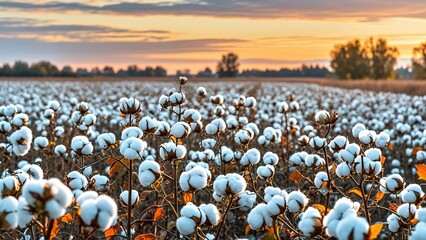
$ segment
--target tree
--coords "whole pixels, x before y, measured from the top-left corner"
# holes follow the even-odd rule
[[[417,47],[413,49],[412,67],[413,71],[413,75],[414,79],[426,79],[426,41],[422,43]]]
[[[12,71],[13,71],[11,66],[9,64],[5,63],[2,68],[0,72],[0,76],[12,76]]]
[[[47,61],[41,61],[31,65],[30,69],[32,77],[33,76],[54,76],[58,74],[58,68],[54,65]]]
[[[386,39],[380,38],[376,41],[371,37],[366,44],[367,51],[369,51],[370,57],[371,66],[370,77],[375,80],[382,79],[396,79],[396,72],[394,68],[397,62],[397,58],[399,54],[398,48],[388,46]]]
[[[13,76],[31,76],[30,68],[29,67],[28,63],[21,61],[16,61],[14,64],[12,71],[13,72]]]
[[[366,79],[369,75],[369,62],[368,55],[366,50],[358,39],[356,39],[345,44],[335,45],[334,49],[331,52],[331,56],[332,60],[331,62],[331,66],[334,70],[336,75],[339,79]]]
[[[238,75],[240,63],[238,61],[238,55],[237,55],[233,53],[229,53],[226,55],[222,55],[222,60],[218,63],[217,68],[217,72],[219,77],[235,77]]]

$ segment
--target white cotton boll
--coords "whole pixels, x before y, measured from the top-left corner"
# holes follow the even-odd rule
[[[145,150],[147,146],[146,142],[141,140],[141,139],[133,137],[129,137],[121,143],[120,148],[120,152],[123,156],[124,157],[128,159],[140,159],[143,151]]]
[[[215,192],[219,195],[223,196],[229,194],[238,194],[242,192],[246,189],[246,182],[244,178],[240,175],[235,173],[230,173],[225,176],[226,175],[221,175],[217,177],[213,184],[213,188]]]
[[[236,129],[239,125],[239,123],[235,117],[229,117],[226,121],[227,128],[230,129]],[[234,107],[234,111],[235,111],[235,107],[231,106],[233,109]]]
[[[276,165],[278,163],[279,159],[278,155],[274,153],[270,152],[266,152],[263,156],[263,160],[264,164]]]
[[[109,148],[110,146],[115,144],[116,140],[116,138],[114,134],[112,133],[103,133],[98,136],[96,140],[98,144],[101,148],[101,149],[105,150]]]
[[[345,149],[348,143],[348,141],[346,137],[340,135],[338,136],[337,136],[330,142],[329,147],[332,152],[338,152],[343,149]]]
[[[410,217],[415,215],[417,209],[415,205],[414,204],[404,203],[399,206],[396,212],[398,213],[398,215],[406,219],[408,219]]]
[[[109,185],[109,181],[108,177],[102,175],[96,174],[91,179],[91,181],[94,181],[94,187],[96,191],[103,192],[107,191],[110,187]]]
[[[273,221],[272,217],[268,214],[267,205],[263,203],[261,203],[251,210],[249,214],[248,213],[247,221],[251,229],[256,230],[258,230],[264,226],[264,225],[271,226]]]
[[[215,201],[217,202],[221,202],[224,197],[224,195],[221,195],[216,192],[213,192],[212,196]]]
[[[271,142],[276,142],[278,139],[279,138],[278,133],[274,128],[270,127],[266,127],[263,131],[263,134],[266,139],[267,140]]]
[[[180,234],[186,236],[194,233],[196,228],[196,224],[194,220],[192,218],[184,217],[186,216],[182,216],[178,218],[176,222],[176,226]]]
[[[419,222],[423,222],[426,223],[426,208],[419,208],[416,212],[415,217]]]
[[[369,226],[367,221],[362,217],[357,217],[353,218],[345,218],[341,221],[339,223],[337,227],[337,238],[340,239],[346,239],[361,240],[365,239],[369,232]]]
[[[245,107],[250,108],[254,108],[256,106],[257,102],[257,100],[253,97],[249,97],[245,100],[244,105]]]
[[[309,154],[305,157],[304,162],[307,167],[317,167],[321,165],[325,165],[325,160],[323,158],[316,154]]]
[[[276,105],[276,111],[279,113],[284,113],[289,111],[289,107],[287,103],[288,102],[278,102]]]
[[[18,168],[21,169],[25,166],[29,164],[30,163],[26,160],[20,160],[18,163]]]
[[[93,150],[93,146],[89,140],[86,136],[74,136],[71,142],[71,148],[74,154],[75,153],[77,155],[87,155],[91,154]]]
[[[391,215],[387,217],[387,222],[389,230],[394,233],[399,231],[400,227],[400,218],[396,215],[392,213]]]
[[[299,108],[299,103],[296,101],[292,101],[289,103],[289,107],[292,112],[293,110],[293,112],[298,110]]]
[[[380,132],[377,136],[375,140],[375,143],[377,147],[384,147],[389,143],[390,139],[390,137],[388,133],[384,132]]]
[[[258,144],[262,146],[266,146],[270,144],[270,142],[266,139],[264,135],[260,135],[262,136],[259,136],[258,141],[257,139]]]
[[[343,178],[348,177],[351,173],[351,169],[350,165],[346,164],[348,163],[343,162],[338,165],[337,164],[336,171],[336,175],[341,178]]]
[[[48,138],[39,136],[34,139],[34,149],[38,151],[39,150],[46,148],[49,144]]]
[[[425,161],[426,159],[426,151],[421,150],[417,152],[416,155],[416,159],[419,161]]]
[[[251,131],[255,134],[253,136],[259,135],[260,131],[258,127],[255,123],[248,123],[245,127],[246,130],[253,130]]]
[[[123,130],[121,136],[121,140],[124,141],[130,137],[139,138],[143,137],[143,132],[140,128],[132,126],[133,127],[129,127]]]
[[[207,170],[200,166],[196,166],[190,170],[181,174],[179,181],[180,186],[184,191],[188,191],[197,189],[201,189],[207,186],[208,176],[206,171]]]
[[[211,138],[207,139],[204,139],[201,143],[202,147],[205,149],[212,149],[214,148],[216,144],[216,140]]]
[[[315,148],[313,149],[318,150],[324,148],[327,144],[327,142],[325,138],[322,138],[317,136],[315,137],[310,139],[309,143],[310,147]]]
[[[91,225],[92,222],[96,217],[98,213],[98,209],[96,205],[96,201],[95,198],[91,198],[81,202],[80,205],[80,217],[84,224],[89,225]]]
[[[322,188],[325,182],[326,183],[327,183],[329,179],[328,178],[327,173],[323,171],[321,171],[316,174],[314,179],[314,183],[317,188]]]
[[[372,162],[369,158],[362,156],[357,156],[354,161],[355,165],[355,169],[357,173],[362,174],[360,173],[366,172],[366,171],[370,165],[371,161]]]
[[[185,138],[191,133],[191,128],[189,124],[185,122],[177,122],[171,127],[170,134],[171,135],[178,139]]]
[[[256,193],[246,190],[238,195],[238,205],[240,206],[240,210],[245,211],[247,211],[253,208],[253,207],[256,202],[256,197],[257,199]]]
[[[241,145],[243,145],[247,144],[252,140],[253,136],[254,135],[252,131],[251,132],[247,130],[241,129],[235,134],[234,138],[235,142]]]
[[[352,129],[352,133],[353,137],[358,138],[361,131],[366,129],[366,127],[362,124],[361,123],[357,123]]]
[[[365,129],[360,132],[358,137],[359,139],[362,143],[367,145],[372,143],[374,142],[376,138],[376,134],[373,130],[369,130]]]
[[[17,113],[18,111],[16,106],[12,104],[10,104],[6,106],[4,110],[4,113],[6,117],[11,117]]]
[[[371,148],[365,151],[365,156],[371,160],[374,161],[380,161],[381,159],[382,153],[380,149],[376,148]]]
[[[138,176],[139,180],[142,185],[142,186],[147,187],[151,185],[157,181],[161,176],[161,170],[160,166],[157,162],[153,161],[150,161],[146,160],[140,164],[138,172]]]
[[[267,208],[268,212],[271,216],[276,216],[284,212],[286,208],[286,199],[283,197],[279,195],[274,195],[267,204]]]
[[[132,190],[131,193],[131,205],[134,206],[139,200],[139,194],[136,190]],[[127,189],[120,194],[120,200],[126,205],[128,204],[129,196],[129,192]]]
[[[404,180],[401,175],[397,174],[392,174],[387,177],[384,177],[380,179],[380,191],[384,192],[385,193],[397,193],[404,188],[405,183]]]
[[[229,148],[225,146],[222,146],[221,151],[221,157],[224,162],[229,162],[233,160],[234,158],[234,152]]]
[[[205,214],[207,222],[211,225],[214,226],[218,225],[220,221],[221,217],[221,215],[217,208],[214,204],[201,204],[199,207],[200,210]]]
[[[16,114],[13,118],[11,122],[14,126],[20,127],[26,125],[27,125],[28,121],[29,120],[28,115],[27,115],[23,113],[18,113],[20,114]]]
[[[170,132],[171,127],[170,127],[169,123],[168,123],[165,121],[158,121],[158,126],[156,132],[154,134],[158,136],[167,136]]]
[[[175,106],[176,106],[185,102],[185,94],[180,92],[176,92],[172,93],[169,97],[169,100],[172,105]]]
[[[310,237],[314,236],[316,232],[321,230],[322,226],[321,217],[321,213],[316,209],[312,207],[309,207],[302,215],[302,216],[298,224],[298,228],[301,230],[304,235]]]
[[[68,186],[73,190],[80,189],[86,189],[88,185],[88,181],[86,177],[82,174],[77,171],[71,171],[67,176]]]
[[[92,173],[92,167],[90,166],[86,167],[85,167],[83,171],[83,175],[87,177],[89,177]]]
[[[5,134],[5,133],[9,133],[12,129],[12,127],[10,123],[5,121],[0,121],[0,133]]]
[[[416,203],[424,196],[424,192],[422,190],[420,185],[416,184],[409,184],[401,193],[402,200],[406,203]]]
[[[286,199],[287,203],[288,210],[293,213],[301,211],[308,203],[308,199],[306,197],[302,192],[298,191],[294,191],[290,193],[289,193]]]
[[[268,164],[264,166],[259,166],[257,169],[257,174],[260,179],[266,179],[270,178],[274,175],[275,171],[275,169],[273,165],[270,165]]]
[[[8,192],[14,194],[19,191],[19,187],[20,185],[19,181],[16,177],[12,176],[7,176],[2,179],[0,179],[0,199],[4,193],[4,192]]]
[[[314,117],[315,121],[320,124],[328,124],[330,120],[330,113],[324,110],[321,110],[317,112],[316,113]]]
[[[144,116],[140,121],[138,126],[143,132],[147,134],[150,133],[155,133],[159,125],[157,121],[148,116]]]
[[[298,166],[302,164],[303,162],[304,164],[305,159],[308,155],[308,153],[303,151],[302,152],[298,152],[291,155],[289,159],[290,163],[291,163],[296,166]]]
[[[261,155],[258,149],[254,148],[253,148],[251,149],[250,149],[245,153],[241,159],[240,164],[241,162],[242,166],[253,165],[257,164],[260,161]]]
[[[339,154],[340,158],[348,163],[353,163],[356,156],[357,155],[354,155],[350,152],[348,150],[344,149],[344,150],[339,151]]]
[[[18,156],[21,156],[26,155],[31,148],[32,139],[33,137],[32,132],[29,128],[25,126],[18,130],[17,130],[11,134],[9,138],[12,144],[12,149],[14,153]]]
[[[5,228],[9,229],[13,229],[17,228],[18,224],[18,200],[13,197],[9,196],[3,199],[0,199],[0,214],[5,218],[1,220],[0,219],[0,224]]]
[[[416,224],[415,228],[411,233],[411,234],[408,239],[411,240],[423,240],[425,237],[424,233],[426,232],[426,223],[424,222],[420,222]]]
[[[269,186],[265,188],[264,193],[265,193],[264,198],[267,203],[271,200],[273,196],[278,195],[279,195],[286,199],[288,195],[286,191],[281,189],[277,187],[273,187]]]
[[[141,105],[141,104],[137,99],[133,98],[126,98],[124,97],[119,100],[119,109],[122,114],[134,114],[140,111]]]
[[[95,124],[97,119],[96,115],[92,114],[88,114],[84,116],[83,119],[82,118],[84,124],[88,126],[91,126]]]
[[[59,102],[55,100],[52,100],[48,102],[47,106],[50,110],[51,109],[55,111],[58,111],[59,110],[61,106]]]
[[[41,167],[35,164],[26,164],[20,169],[24,172],[28,174],[30,180],[41,180],[43,177],[43,171]]]
[[[49,216],[49,218],[54,219],[58,218],[64,215],[66,210],[66,209],[63,208],[58,202],[53,199],[48,201],[45,204],[45,208]]]
[[[32,212],[31,214],[30,208],[24,197],[20,197],[18,200],[18,223],[19,227],[23,228],[25,227],[32,221],[33,217]]]
[[[54,135],[57,137],[62,137],[65,131],[63,127],[62,126],[58,126],[56,127],[55,127],[54,131]]]
[[[173,160],[180,160],[184,158],[187,152],[187,148],[186,150],[185,146],[181,145],[176,146],[176,144],[172,142],[168,142],[168,143],[161,144],[159,150],[159,154],[161,158],[162,159],[166,161]]]

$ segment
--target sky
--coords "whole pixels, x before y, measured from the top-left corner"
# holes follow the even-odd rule
[[[304,63],[328,66],[331,50],[335,44],[343,43],[355,38],[383,37],[400,51],[399,66],[409,65],[413,48],[426,40],[426,0],[420,0],[222,0],[128,0],[124,1],[110,0],[50,0],[0,1],[0,63],[13,63],[16,59],[31,62],[47,60],[61,66],[68,64],[75,68],[111,65],[117,69],[132,64],[143,66],[164,66],[170,75],[179,69],[189,69],[194,73],[206,67],[214,69],[224,53],[233,52],[240,56],[241,68],[276,69],[283,67],[296,67]]]

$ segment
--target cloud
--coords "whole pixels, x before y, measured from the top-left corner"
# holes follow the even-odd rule
[[[73,11],[102,14],[104,13],[126,15],[146,16],[153,15],[205,16],[216,17],[259,19],[281,18],[314,19],[356,18],[360,21],[375,21],[382,18],[395,17],[403,17],[426,18],[426,9],[424,0],[409,0],[405,1],[395,0],[319,0],[212,0],[193,0],[179,1],[147,2],[148,1],[134,2],[96,1],[96,4],[88,4],[81,0],[78,2],[64,2],[56,1],[34,2],[0,1],[0,8],[7,10],[15,9],[25,11],[47,11],[56,12]]]
[[[144,30],[134,30],[95,25],[68,25],[52,24],[52,22],[26,18],[19,19],[5,18],[0,18],[0,38],[9,38],[13,37],[20,38],[35,38],[44,40],[53,39],[58,39],[72,41],[106,41],[104,40],[116,41],[116,39],[139,40],[162,40],[168,38],[172,33],[168,31],[152,29]]]

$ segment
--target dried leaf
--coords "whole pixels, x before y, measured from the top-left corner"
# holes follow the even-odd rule
[[[426,180],[426,164],[416,164],[415,166],[417,170],[417,173],[419,177],[418,179],[421,180]]]
[[[163,208],[160,207],[156,208],[156,209],[154,213],[154,218],[153,216],[154,221],[158,221],[164,217],[165,217],[165,210],[164,212]]]
[[[154,235],[149,233],[147,234],[143,234],[136,236],[137,237],[133,240],[155,240],[159,239]]]
[[[385,195],[384,192],[380,191],[378,193],[377,191],[375,198],[377,202],[381,200],[384,196]]]
[[[326,209],[324,205],[320,204],[313,204],[312,207],[318,210],[323,216],[323,212],[324,213]]]
[[[266,235],[263,236],[262,240],[275,240],[276,238],[275,239],[274,227],[270,227],[266,229]]]
[[[423,150],[423,148],[419,146],[414,148],[413,149],[411,155],[412,156],[416,156],[417,152]]]
[[[362,198],[362,193],[360,189],[355,187],[351,189],[348,191],[348,195],[349,193],[353,193],[357,195]]]
[[[246,225],[245,230],[245,235],[249,235],[249,234],[251,230],[250,225]]]
[[[71,213],[67,213],[61,217],[60,220],[61,222],[68,223],[68,224],[72,222],[73,221],[73,217]]]
[[[116,158],[112,157],[108,157],[106,161],[106,164],[110,165],[116,162],[118,160]]]
[[[52,224],[53,224],[53,227],[51,232],[50,239],[48,240],[51,240],[55,238],[59,232],[60,228],[60,225],[58,219],[55,219]]]
[[[117,234],[118,234],[118,233],[120,229],[120,227],[116,225],[117,226],[113,226],[106,230],[104,234],[105,234],[106,239],[109,239],[107,240],[111,239],[111,237]]]
[[[303,176],[297,169],[291,173],[289,177],[290,180],[294,181],[298,184],[300,184],[301,181],[303,177]]]
[[[126,168],[123,165],[123,164],[127,166],[128,168],[130,165],[130,160],[125,158],[123,158],[113,163],[110,168],[108,172],[109,175],[111,176],[116,173],[121,171],[122,170]]]
[[[394,203],[390,203],[389,205],[389,209],[391,209],[391,210],[396,212],[398,208],[398,205]]]
[[[381,156],[380,160],[382,165],[384,165],[386,161],[387,158],[385,156]]]
[[[183,199],[185,204],[192,201],[193,197],[192,193],[188,192],[184,192],[183,195]]]
[[[412,225],[416,225],[419,221],[418,219],[414,218],[410,220],[410,222]]]
[[[129,186],[127,182],[124,182],[122,188],[125,190],[127,190]]]
[[[369,236],[369,240],[377,239],[383,227],[383,223],[377,223],[375,224],[370,227]]]
[[[390,151],[393,151],[394,150],[394,146],[389,142],[387,146]]]

